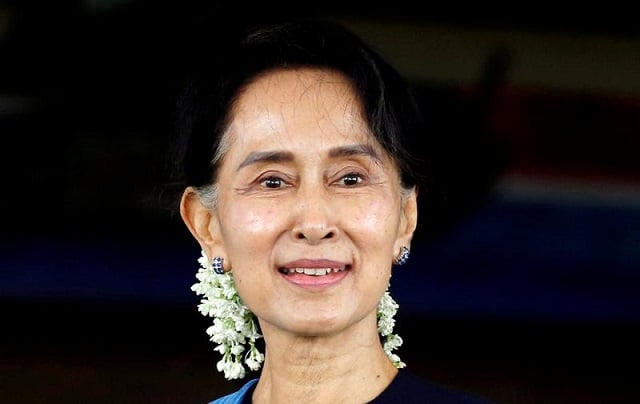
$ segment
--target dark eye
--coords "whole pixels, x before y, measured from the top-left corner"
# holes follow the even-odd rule
[[[362,177],[358,174],[353,173],[355,174],[348,174],[341,178],[341,182],[346,186],[348,187],[357,185],[361,183],[362,181]]]
[[[284,182],[281,178],[275,177],[268,177],[261,180],[261,183],[264,187],[269,188],[279,188],[283,186]]]

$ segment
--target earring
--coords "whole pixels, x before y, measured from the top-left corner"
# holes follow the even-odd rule
[[[410,249],[405,246],[403,246],[399,254],[395,260],[394,262],[395,264],[400,266],[405,264],[409,259],[410,253]]]
[[[211,263],[212,268],[215,273],[220,275],[225,273],[223,267],[223,258],[217,256],[215,257],[214,257]]]
[[[214,266],[222,268],[222,258],[217,257],[210,262],[203,250],[201,255],[198,259],[200,266],[196,275],[198,282],[191,285],[191,290],[202,297],[198,306],[198,310],[202,315],[213,318],[212,323],[206,330],[210,340],[217,345],[213,348],[223,356],[217,363],[216,367],[218,371],[223,372],[226,379],[241,379],[245,377],[245,364],[251,371],[258,371],[264,360],[264,356],[256,345],[256,341],[262,337],[255,317],[239,296],[236,289],[233,276],[230,270],[221,275],[215,275]]]
[[[255,342],[262,337],[255,315],[250,310],[242,301],[238,294],[234,283],[232,274],[228,272],[221,276],[211,276],[214,267],[222,267],[223,258],[215,257],[210,266],[205,252],[201,250],[201,256],[198,260],[200,267],[196,275],[198,282],[191,286],[191,290],[203,297],[197,309],[202,315],[213,318],[213,324],[205,331],[216,345],[214,349],[222,354],[222,358],[217,364],[217,370],[224,373],[226,379],[241,379],[245,377],[245,363],[251,371],[258,371],[264,361],[264,354],[260,352]],[[401,346],[403,341],[399,335],[392,333],[395,325],[395,316],[399,306],[389,293],[389,285],[377,306],[378,331],[382,339],[384,351],[396,368],[403,368],[407,365],[393,351]]]

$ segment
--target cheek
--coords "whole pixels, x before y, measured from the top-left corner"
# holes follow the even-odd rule
[[[393,214],[394,210],[390,210],[390,201],[380,200],[378,201],[371,201],[365,204],[361,205],[354,209],[351,215],[353,219],[352,223],[356,224],[361,231],[384,238],[397,227],[397,216]]]
[[[226,218],[232,230],[231,239],[235,238],[242,242],[248,242],[250,237],[255,236],[263,237],[267,234],[276,230],[279,222],[277,210],[271,207],[266,207],[262,209],[254,205],[250,206],[246,206],[242,204],[234,204],[226,213]]]

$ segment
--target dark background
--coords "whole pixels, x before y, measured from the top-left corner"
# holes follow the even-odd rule
[[[173,104],[191,58],[217,55],[217,45],[231,32],[249,24],[292,16],[320,16],[343,22],[377,47],[416,87],[431,128],[423,147],[437,150],[437,168],[448,199],[443,203],[422,197],[420,223],[409,264],[395,271],[392,292],[401,305],[396,328],[405,341],[399,355],[413,370],[440,383],[480,393],[503,403],[638,403],[637,375],[640,299],[640,29],[632,11],[612,5],[561,9],[557,4],[525,3],[518,10],[406,4],[401,1],[383,6],[324,3],[299,9],[273,3],[217,5],[207,1],[15,1],[0,1],[0,162],[3,178],[0,272],[0,403],[203,403],[238,386],[223,379],[214,368],[218,358],[204,332],[209,321],[196,313],[197,297],[188,289],[194,282],[199,250],[176,215],[167,193]]]

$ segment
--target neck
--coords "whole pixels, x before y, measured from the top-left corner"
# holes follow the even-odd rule
[[[364,322],[363,326],[336,334],[321,336],[306,336],[292,335],[265,325],[262,329],[266,344],[265,359],[259,382],[253,396],[253,403],[272,403],[299,402],[312,403],[368,402],[381,393],[391,382],[398,371],[388,358],[381,345],[375,318]]]

